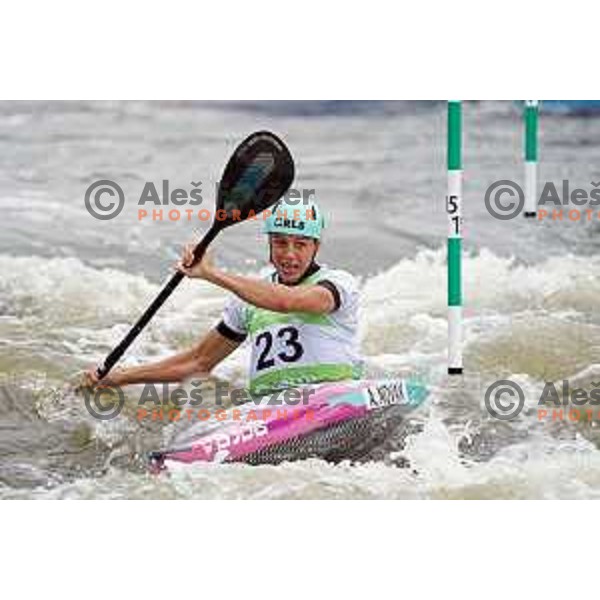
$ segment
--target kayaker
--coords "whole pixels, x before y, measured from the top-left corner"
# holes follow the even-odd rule
[[[282,200],[265,221],[264,232],[268,234],[271,268],[262,279],[229,273],[218,268],[208,253],[193,267],[193,245],[186,246],[177,268],[188,277],[203,279],[232,293],[226,304],[220,322],[190,349],[163,360],[138,366],[115,369],[101,381],[103,385],[124,385],[142,383],[177,382],[196,376],[206,376],[248,338],[252,347],[249,382],[250,393],[257,394],[302,384],[357,379],[362,375],[357,335],[359,293],[355,278],[347,272],[318,265],[316,258],[320,245],[324,221],[320,208],[313,202],[294,204]],[[96,385],[99,381],[93,368],[86,375],[87,385]]]

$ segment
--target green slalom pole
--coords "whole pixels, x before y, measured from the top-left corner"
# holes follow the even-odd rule
[[[462,287],[461,272],[462,250],[462,109],[461,101],[448,101],[447,130],[447,189],[446,206],[448,217],[447,261],[448,287],[448,375],[462,374],[463,370],[462,357]]]
[[[524,216],[528,218],[535,218],[537,214],[537,182],[538,160],[538,100],[526,100],[524,109],[525,163],[525,195]]]

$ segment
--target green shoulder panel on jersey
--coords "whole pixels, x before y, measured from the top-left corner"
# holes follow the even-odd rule
[[[291,325],[296,324],[307,324],[327,327],[332,325],[331,319],[326,315],[307,313],[279,313],[249,306],[246,310],[246,318],[247,330],[250,335],[254,334],[258,331],[266,328],[272,325],[281,324]]]
[[[297,312],[293,313],[280,313],[256,307],[249,304],[245,308],[245,316],[248,333],[252,335],[258,331],[272,325],[281,324],[307,324],[328,327],[334,324],[332,319],[326,314],[318,314]],[[298,285],[315,285],[323,276],[320,270],[307,278]]]

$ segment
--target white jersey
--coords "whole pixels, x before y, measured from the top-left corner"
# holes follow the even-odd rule
[[[250,371],[250,390],[254,395],[301,384],[361,378],[362,362],[359,351],[357,330],[359,293],[355,278],[347,272],[320,266],[297,285],[321,285],[331,290],[336,302],[335,310],[327,314],[295,313],[280,313],[256,307],[243,301],[236,296],[229,299],[224,310],[222,320],[217,329],[222,334],[239,342],[249,337],[252,348]],[[274,282],[277,274],[272,269],[267,278]]]

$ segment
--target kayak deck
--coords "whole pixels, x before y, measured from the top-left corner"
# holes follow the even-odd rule
[[[217,425],[198,424],[174,442],[168,450],[150,454],[151,471],[156,472],[163,470],[170,461],[186,463],[201,462],[241,462],[253,465],[272,464],[315,457],[334,462],[359,459],[388,438],[393,430],[400,425],[407,414],[422,404],[428,393],[426,388],[420,384],[400,379],[330,383],[317,386],[301,405],[281,407],[268,406],[268,398],[226,411],[222,422]]]

